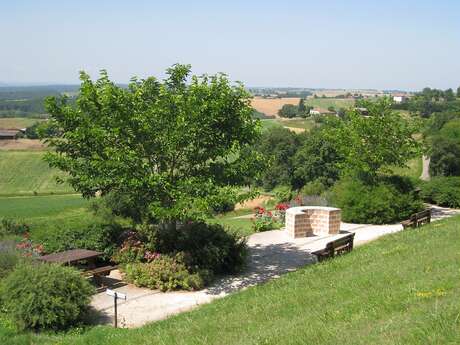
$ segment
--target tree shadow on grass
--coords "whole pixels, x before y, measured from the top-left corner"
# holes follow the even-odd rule
[[[279,243],[281,244],[259,245],[254,245],[249,248],[248,264],[246,270],[237,276],[227,276],[217,279],[205,292],[210,295],[217,295],[231,293],[247,287],[262,283],[271,279],[276,278],[283,274],[294,271],[300,267],[318,262],[316,256],[305,250],[300,249],[291,243]]]

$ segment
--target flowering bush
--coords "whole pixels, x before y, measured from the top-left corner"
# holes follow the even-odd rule
[[[198,290],[204,288],[205,281],[199,273],[190,273],[184,263],[181,255],[177,254],[176,256],[172,257],[165,255],[157,255],[153,261],[146,263],[139,262],[127,264],[125,268],[125,279],[129,282],[141,287],[146,287],[163,291],[167,291],[180,289],[189,290]]]
[[[286,210],[291,206],[287,203],[280,203],[275,206],[276,217],[278,218],[278,222],[283,223],[284,225]]]
[[[43,254],[44,250],[43,245],[39,244],[34,244],[30,238],[29,239],[29,234],[26,232],[24,235],[22,240],[16,245],[16,249],[18,249],[22,255],[22,256],[29,257],[37,257]]]
[[[29,225],[25,223],[21,222],[18,222],[12,219],[7,218],[3,218],[1,219],[0,220],[0,237],[6,236],[9,235],[22,235],[29,231]]]
[[[124,239],[121,246],[115,253],[112,258],[112,260],[120,264],[123,264],[139,262],[150,262],[158,258],[160,254],[147,248],[144,241],[137,232],[129,231],[124,234]]]
[[[255,232],[260,232],[279,228],[281,225],[271,211],[269,211],[262,207],[257,207],[253,210],[255,211],[255,215],[253,219],[253,228]]]

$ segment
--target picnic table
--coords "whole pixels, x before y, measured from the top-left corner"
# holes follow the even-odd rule
[[[86,276],[91,276],[98,277],[102,275],[107,275],[113,270],[117,269],[117,266],[110,266],[96,267],[96,259],[104,253],[96,251],[84,249],[74,249],[65,251],[42,256],[37,259],[44,262],[52,263],[56,263],[66,265],[73,265],[75,266],[82,261],[86,261],[88,265],[82,266],[77,267],[82,269],[82,274]]]
[[[94,264],[96,259],[104,253],[96,251],[84,249],[74,249],[42,256],[38,258],[39,260],[51,263],[65,264],[70,265],[75,264],[81,261],[88,261],[89,265]]]

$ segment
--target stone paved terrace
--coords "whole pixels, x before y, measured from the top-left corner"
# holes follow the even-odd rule
[[[253,234],[248,238],[248,245],[250,249],[250,256],[247,270],[239,276],[233,276],[222,278],[205,290],[193,292],[171,292],[163,293],[158,291],[141,288],[121,282],[119,272],[114,270],[107,281],[111,288],[127,294],[127,301],[120,301],[118,309],[119,317],[119,324],[123,327],[137,327],[149,322],[159,320],[195,307],[244,288],[270,280],[290,271],[294,271],[300,267],[316,262],[316,258],[309,252],[324,248],[328,242],[345,235],[349,232],[355,232],[355,245],[359,245],[376,239],[386,234],[402,231],[402,224],[384,225],[370,225],[341,223],[340,229],[341,233],[333,235],[322,235],[293,239],[284,230],[277,230]],[[100,323],[111,323],[113,315],[113,299],[102,292],[93,297],[92,306],[101,312]],[[433,213],[433,221],[460,213],[460,210],[453,210],[436,207]]]

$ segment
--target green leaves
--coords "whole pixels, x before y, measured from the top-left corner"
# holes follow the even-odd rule
[[[221,187],[242,185],[256,174],[256,167],[261,158],[245,150],[260,136],[257,122],[251,118],[250,96],[240,84],[232,85],[224,74],[210,76],[190,76],[190,65],[175,65],[167,70],[167,78],[161,82],[152,77],[142,80],[133,79],[127,88],[119,87],[110,81],[106,72],[102,71],[99,79],[94,83],[85,72],[81,74],[82,83],[76,105],[70,104],[64,99],[49,98],[46,105],[54,123],[60,128],[60,133],[47,141],[56,150],[47,156],[48,163],[70,174],[69,182],[78,191],[89,198],[99,191],[103,194],[111,192],[131,195],[138,208],[146,210],[145,218],[176,220],[196,216],[196,211],[188,210],[192,205],[206,205],[206,199],[216,195]]]
[[[387,98],[377,102],[367,104],[369,116],[362,116],[356,111],[348,112],[345,120],[337,123],[337,126],[325,132],[329,140],[334,141],[339,152],[345,159],[341,166],[345,171],[374,176],[379,172],[391,173],[390,165],[404,167],[407,160],[421,154],[422,144],[413,137],[418,131],[417,123],[408,120],[391,110],[391,103]]]

